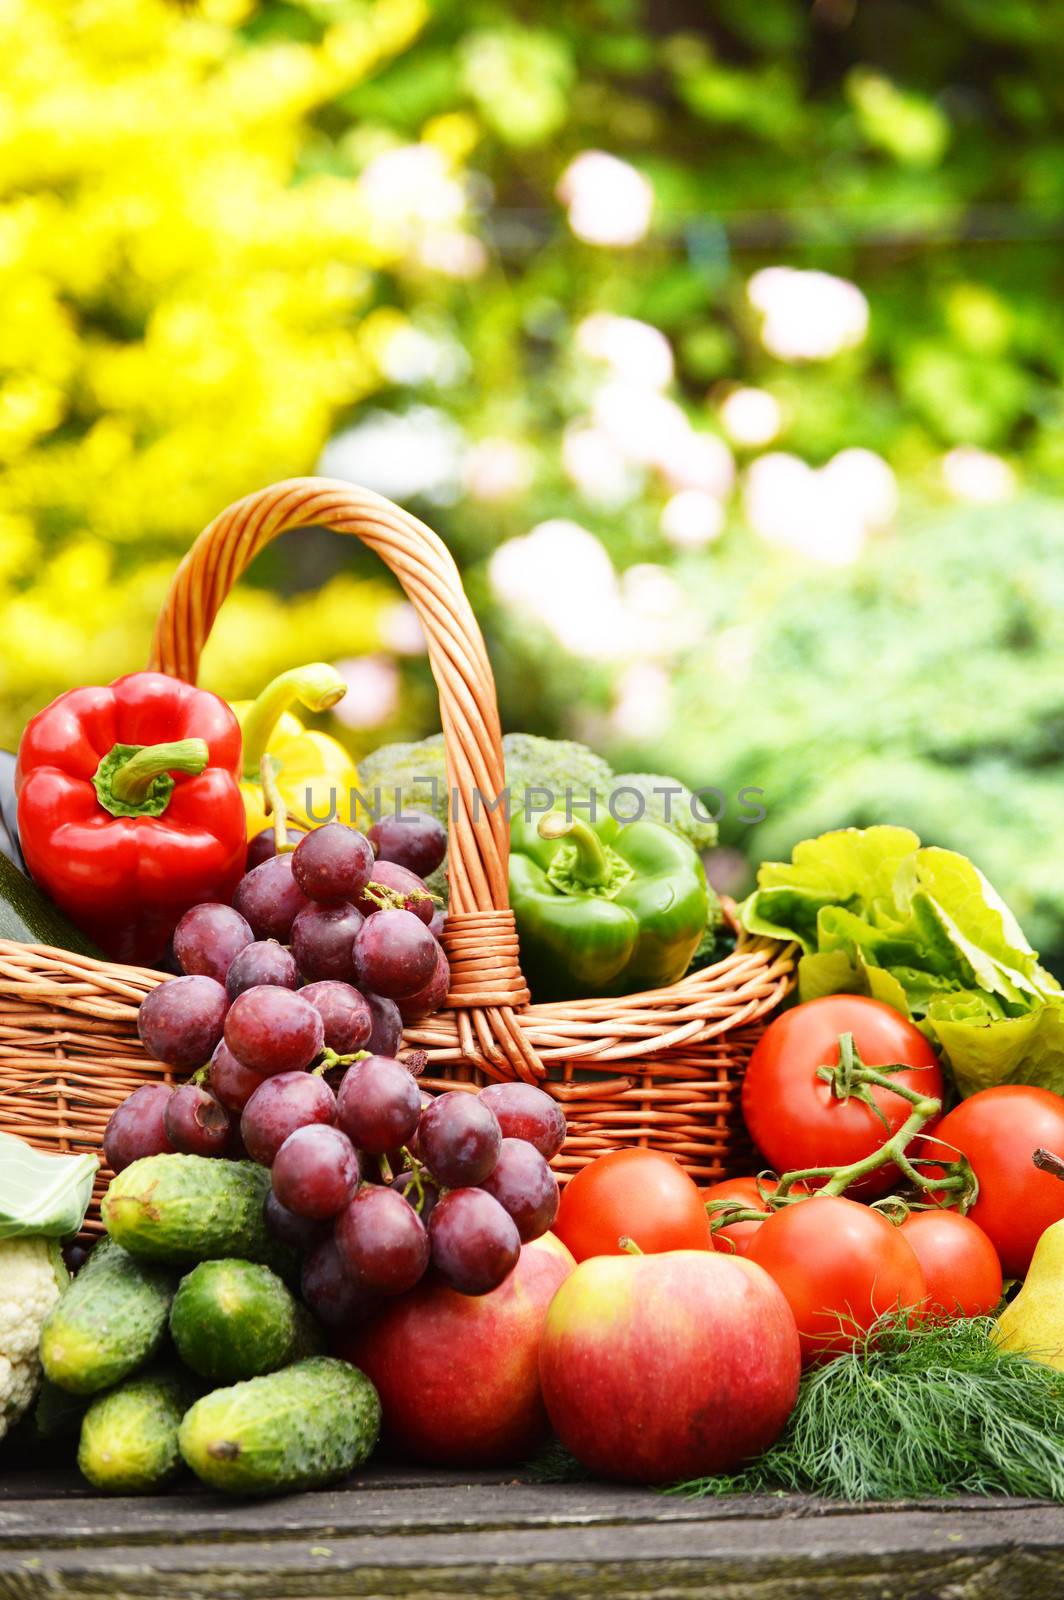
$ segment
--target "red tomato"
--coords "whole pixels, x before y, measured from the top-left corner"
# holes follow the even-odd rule
[[[999,1303],[1002,1295],[1002,1274],[1000,1261],[988,1236],[968,1217],[954,1211],[911,1212],[900,1226],[923,1270],[927,1287],[926,1310],[947,1317],[969,1317],[991,1314]]]
[[[777,1212],[758,1227],[746,1257],[764,1268],[779,1284],[796,1318],[805,1366],[849,1350],[860,1332],[870,1327],[881,1315],[899,1308],[918,1307],[927,1295],[923,1272],[912,1248],[897,1227],[868,1206],[843,1197],[815,1196]]]
[[[727,1200],[736,1202],[748,1209],[762,1210],[765,1217],[771,1213],[764,1208],[756,1176],[742,1176],[725,1180],[701,1190],[703,1203],[712,1200]],[[751,1220],[728,1224],[716,1231],[713,1236],[716,1248],[725,1252],[746,1255],[754,1235],[762,1224]],[[778,1185],[776,1180],[763,1178],[759,1181],[765,1194],[773,1193]],[[795,1184],[792,1192],[809,1193],[808,1185]]]
[[[845,1165],[871,1154],[890,1135],[872,1109],[853,1096],[847,1102],[835,1097],[831,1085],[817,1077],[817,1067],[837,1064],[839,1035],[850,1032],[863,1062],[875,1068],[899,1063],[911,1069],[895,1074],[900,1084],[940,1100],[944,1091],[942,1073],[932,1046],[913,1024],[887,1004],[866,997],[841,994],[809,1001],[781,1014],[769,1026],[752,1054],[743,1083],[742,1108],[748,1132],[768,1163],[777,1172],[813,1167]],[[876,1086],[870,1092],[894,1133],[910,1115],[911,1107],[903,1098]],[[888,1192],[898,1180],[898,1170],[892,1163],[853,1186],[850,1192],[872,1199]]]
[[[675,1250],[714,1248],[709,1223],[698,1188],[671,1156],[642,1148],[633,1148],[601,1156],[579,1172],[563,1189],[560,1206],[552,1231],[561,1238],[578,1262],[593,1256],[622,1254],[619,1241],[624,1235],[632,1239],[646,1255]]]
[[[1045,1089],[1022,1085],[1002,1085],[978,1092],[954,1108],[940,1123],[923,1148],[927,1155],[939,1155],[946,1144],[967,1155],[979,1182],[979,1196],[967,1215],[990,1237],[1008,1279],[1025,1276],[1038,1240],[1047,1227],[1064,1216],[1064,1182],[1034,1167],[1031,1156],[1039,1146],[1064,1157],[1064,1098]]]

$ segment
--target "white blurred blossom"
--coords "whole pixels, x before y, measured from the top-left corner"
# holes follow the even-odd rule
[[[858,559],[869,533],[888,524],[896,508],[897,489],[890,467],[872,451],[852,450],[841,452],[818,471],[788,452],[771,452],[753,462],[746,473],[743,508],[751,528],[767,542],[790,548],[803,555],[829,565],[843,565]]]
[[[771,442],[778,434],[782,425],[782,412],[778,401],[767,391],[752,387],[741,387],[731,391],[722,401],[720,407],[721,422],[729,437],[737,444],[747,447],[761,447]]]
[[[425,653],[426,645],[425,636],[414,606],[408,601],[402,600],[388,607],[380,619],[380,630],[382,641],[388,649],[399,655],[411,656]]]
[[[465,488],[472,498],[483,503],[495,503],[511,499],[528,490],[534,475],[534,457],[526,446],[503,437],[489,437],[473,443],[466,456],[464,466]]]
[[[564,431],[561,452],[562,465],[567,476],[588,503],[608,509],[619,507],[634,498],[641,488],[641,475],[632,466],[612,435],[604,429],[591,424],[571,422]]]
[[[336,663],[337,669],[348,685],[347,693],[334,709],[334,714],[341,723],[352,728],[376,728],[393,716],[398,709],[400,688],[399,672],[395,662],[382,654],[347,658]]]
[[[614,733],[632,739],[651,739],[662,732],[669,724],[672,708],[670,677],[661,666],[648,662],[636,662],[625,668],[618,677],[610,722]]]
[[[948,492],[957,500],[975,504],[987,504],[1000,503],[1009,499],[1015,494],[1017,486],[1016,474],[1010,464],[1001,457],[973,446],[958,446],[948,452],[942,460],[941,469],[943,482]]]
[[[683,549],[701,548],[719,537],[725,525],[725,509],[718,499],[700,489],[683,489],[672,495],[663,508],[661,516],[662,535],[675,547]]]
[[[768,352],[784,360],[826,360],[862,342],[868,330],[869,304],[859,288],[847,280],[819,271],[776,266],[762,269],[748,281],[747,294],[752,305],[762,313],[761,340]]]
[[[379,358],[382,372],[393,383],[413,386],[430,382],[442,385],[452,384],[469,372],[469,356],[457,341],[434,335],[409,323],[404,323],[393,331],[385,342]]]
[[[714,434],[697,431],[688,426],[686,430],[671,437],[657,459],[657,464],[672,487],[676,489],[698,489],[723,501],[730,493],[735,483],[735,464],[731,451],[725,442]]]
[[[604,546],[592,533],[575,522],[554,518],[533,528],[527,535],[506,541],[495,550],[489,562],[489,580],[496,595],[519,615],[535,616],[572,655],[613,660],[644,659],[673,654],[678,644],[692,637],[698,623],[680,586],[667,570],[652,564],[638,565],[619,577]]]
[[[576,328],[576,343],[581,352],[608,365],[616,377],[627,382],[655,389],[664,389],[672,380],[674,373],[674,359],[670,342],[659,329],[643,321],[602,311],[586,316]]]
[[[465,444],[464,434],[455,422],[436,408],[417,405],[402,413],[372,412],[355,425],[335,436],[324,448],[317,468],[322,474],[353,482],[401,501],[419,494],[439,500],[452,499],[457,491]]]
[[[368,163],[359,180],[359,190],[375,226],[416,234],[427,228],[443,228],[457,224],[466,211],[466,197],[462,184],[453,176],[444,153],[432,145],[420,143],[400,146],[378,154]]]
[[[654,203],[654,191],[648,179],[628,163],[606,152],[588,149],[575,157],[566,168],[557,185],[557,195],[567,208],[569,225],[578,238],[595,245],[622,247],[634,245],[644,238],[649,229]]]
[[[421,264],[428,269],[458,281],[475,279],[483,274],[488,264],[488,255],[483,242],[473,234],[456,229],[427,235],[418,242],[416,254]]]

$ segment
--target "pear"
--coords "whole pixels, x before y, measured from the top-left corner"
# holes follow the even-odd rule
[[[998,1318],[996,1341],[1005,1348],[1025,1353],[1041,1363],[1064,1371],[1064,1218],[1048,1227],[1038,1241],[1027,1276],[1019,1292]]]

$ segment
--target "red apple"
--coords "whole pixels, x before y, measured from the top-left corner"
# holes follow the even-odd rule
[[[549,1431],[540,1391],[538,1353],[545,1318],[555,1292],[575,1266],[571,1253],[549,1232],[522,1247],[517,1265],[500,1287],[481,1297],[464,1296],[439,1283],[424,1283],[390,1303],[364,1328],[342,1339],[336,1352],[366,1372],[380,1393],[384,1440],[395,1453],[410,1461],[447,1466],[489,1466],[519,1463],[535,1453]]]
[[[560,1287],[551,1305],[540,1350],[542,1390],[549,1418],[563,1445],[596,1475],[640,1483],[658,1483],[728,1471],[766,1450],[782,1431],[796,1399],[801,1365],[797,1325],[785,1297],[766,1272],[744,1258],[701,1251],[675,1251],[656,1255],[599,1257],[583,1261]]]

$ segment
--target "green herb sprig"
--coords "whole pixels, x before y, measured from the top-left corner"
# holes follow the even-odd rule
[[[1064,1373],[993,1343],[994,1320],[988,1317],[942,1323],[922,1322],[909,1327],[895,1319],[882,1319],[852,1351],[805,1375],[793,1414],[781,1438],[763,1456],[735,1474],[707,1477],[677,1485],[671,1492],[700,1496],[793,1491],[852,1501],[926,1498],[964,1494],[1001,1494],[1064,1501]]]

